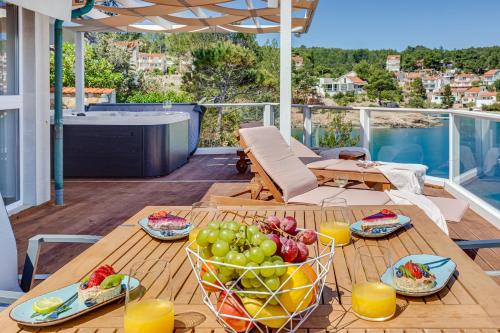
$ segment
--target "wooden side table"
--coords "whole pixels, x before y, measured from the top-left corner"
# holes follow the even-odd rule
[[[342,150],[339,154],[339,159],[348,160],[365,160],[366,154],[363,152],[358,151]]]

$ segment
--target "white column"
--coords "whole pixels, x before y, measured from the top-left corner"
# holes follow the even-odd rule
[[[360,136],[361,144],[365,149],[370,150],[371,131],[370,118],[371,115],[369,110],[361,109],[360,112]]]
[[[311,147],[312,145],[312,119],[311,110],[309,106],[304,106],[303,109],[303,142],[307,147]]]
[[[75,111],[80,112],[84,112],[85,98],[85,86],[84,82],[85,76],[84,57],[85,51],[84,32],[75,32],[75,74],[76,102]]]
[[[459,181],[460,171],[460,141],[459,122],[459,118],[450,112],[449,117],[449,181],[454,182]]]
[[[291,99],[292,101],[291,72],[292,68],[291,63],[292,20],[291,22],[292,7],[291,0],[281,0],[280,3],[280,131],[287,142],[290,142],[291,134]]]
[[[264,107],[263,120],[263,125],[266,126],[274,126],[274,109],[272,105],[268,104],[267,103]]]

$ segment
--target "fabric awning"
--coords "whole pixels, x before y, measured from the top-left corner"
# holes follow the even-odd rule
[[[280,12],[277,1],[233,0],[116,0],[118,7],[103,6],[101,1],[97,1],[94,9],[83,18],[74,19],[71,25],[65,27],[77,31],[102,32],[106,31],[127,32],[235,32],[258,33],[280,32]],[[301,33],[307,32],[319,0],[292,0],[293,9],[292,32]]]
[[[9,0],[8,2],[22,7],[54,18],[59,19],[66,21],[71,21],[72,0]]]

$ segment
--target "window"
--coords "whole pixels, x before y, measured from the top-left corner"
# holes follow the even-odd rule
[[[21,181],[20,177],[21,173],[20,156],[21,156],[20,141],[21,135],[20,131],[21,107],[22,103],[19,93],[19,57],[18,10],[17,6],[12,5],[0,0],[0,192],[4,201],[7,206],[20,203],[21,197]]]
[[[19,175],[20,171],[19,158],[19,110],[2,110],[0,113],[0,191],[6,205],[14,203],[20,200],[20,179]]]
[[[14,95],[18,94],[18,30],[18,18],[17,7],[13,5],[7,4],[3,1],[0,1],[0,95]]]

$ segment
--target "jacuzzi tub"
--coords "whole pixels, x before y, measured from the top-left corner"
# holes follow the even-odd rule
[[[181,112],[146,112],[104,111],[102,112],[88,112],[80,115],[70,112],[64,112],[63,116],[64,130],[64,177],[156,177],[166,175],[188,162],[189,153],[189,142],[188,137],[189,115]]]

